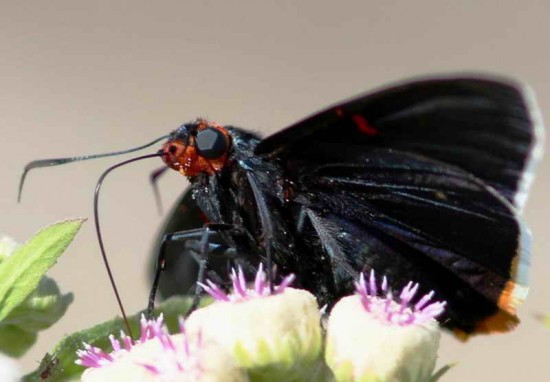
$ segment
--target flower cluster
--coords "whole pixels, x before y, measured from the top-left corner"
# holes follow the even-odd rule
[[[306,291],[290,287],[295,276],[287,276],[277,285],[270,285],[261,265],[252,283],[248,283],[241,268],[234,269],[230,275],[233,287],[230,294],[208,279],[201,287],[214,298],[215,302],[192,313],[184,324],[180,321],[180,334],[169,335],[163,324],[162,316],[155,320],[141,320],[141,337],[135,341],[122,333],[120,340],[110,337],[113,350],[108,352],[87,344],[78,352],[79,364],[88,367],[82,377],[83,382],[130,380],[153,381],[302,381],[306,380],[412,382],[429,380],[435,366],[440,334],[435,318],[443,312],[446,303],[432,302],[433,292],[416,299],[420,285],[410,282],[394,297],[385,276],[379,284],[373,271],[367,278],[363,274],[356,282],[356,293],[342,299],[334,306],[326,323],[326,335],[323,339],[321,316],[315,297]]]
[[[113,350],[109,353],[85,343],[83,349],[77,352],[78,357],[77,364],[87,367],[82,377],[82,381],[120,381],[124,380],[155,381],[214,381],[219,380],[239,382],[247,380],[243,371],[235,365],[230,355],[215,344],[205,342],[200,335],[193,337],[188,336],[183,321],[180,319],[180,333],[173,335],[168,334],[161,315],[155,320],[141,319],[141,334],[139,340],[134,341],[122,331],[120,341],[113,336],[109,337]]]

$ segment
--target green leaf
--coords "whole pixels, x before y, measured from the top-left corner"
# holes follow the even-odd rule
[[[0,351],[12,357],[20,357],[35,343],[38,332],[49,327],[59,320],[65,313],[69,305],[73,300],[73,295],[70,293],[63,295],[53,279],[44,276],[41,280],[37,289],[10,313],[0,324]]]
[[[36,332],[46,329],[59,320],[64,314],[68,306],[73,300],[73,293],[63,295],[54,280],[45,275],[40,281],[38,286],[33,293],[26,298],[23,303],[18,306],[0,323],[0,327],[7,325],[16,325],[30,332]]]
[[[46,355],[42,361],[41,366],[35,371],[25,376],[24,381],[29,382],[40,381],[40,374],[44,372],[46,367],[52,363],[47,361],[55,358],[56,370],[51,372],[48,381],[53,382],[71,381],[78,378],[85,368],[74,363],[77,358],[76,351],[83,348],[83,342],[90,344],[108,351],[112,350],[110,342],[108,338],[109,334],[118,335],[122,329],[126,332],[126,328],[122,319],[118,317],[84,330],[76,332],[64,338],[54,347],[53,351]],[[161,303],[155,310],[155,316],[161,313],[164,315],[164,320],[170,332],[176,332],[178,329],[178,317],[186,314],[192,303],[192,298],[188,297],[174,296]],[[139,335],[140,319],[144,311],[141,311],[136,314],[128,317],[130,325],[134,338]],[[212,300],[204,299],[203,304],[209,303]]]
[[[4,320],[13,310],[21,304],[35,291],[46,271],[54,265],[59,257],[71,242],[83,223],[85,219],[73,219],[54,224],[39,231],[35,236],[0,263],[0,323]]]
[[[38,331],[48,328],[62,317],[73,298],[72,294],[62,295],[55,281],[43,275],[54,264],[72,240],[82,224],[84,219],[76,219],[58,223],[41,230],[23,246],[19,246],[11,239],[4,237],[0,241],[0,351],[17,358],[22,355],[35,343]]]
[[[25,329],[15,325],[0,325],[0,346],[1,352],[11,357],[18,357],[24,354],[36,341],[37,337],[37,333],[25,330]]]
[[[39,369],[41,372],[37,375],[35,380],[42,382],[45,381],[51,381],[51,376],[56,374],[56,373],[60,372],[59,359],[47,353],[43,358],[40,363]]]

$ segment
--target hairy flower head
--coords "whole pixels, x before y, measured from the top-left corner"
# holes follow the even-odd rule
[[[327,333],[326,361],[338,381],[399,382],[423,382],[429,379],[434,368],[439,345],[440,333],[436,317],[442,313],[445,306],[445,302],[431,302],[433,291],[417,300],[416,294],[420,286],[411,282],[404,287],[399,294],[395,295],[389,290],[386,278],[379,285],[373,271],[367,281],[363,274],[356,283],[356,294],[342,299],[335,305],[328,320]]]
[[[228,294],[210,280],[203,287],[217,302],[191,313],[187,321],[188,332],[201,332],[206,339],[214,339],[232,354],[239,365],[247,369],[253,380],[269,381],[292,380],[309,380],[311,375],[317,368],[322,348],[322,338],[320,324],[320,314],[315,297],[305,290],[296,289],[289,286],[294,279],[293,275],[285,277],[280,284],[270,287],[264,269],[260,266],[253,282],[247,283],[243,272],[240,268],[231,272],[233,291]]]
[[[122,332],[120,340],[111,335],[109,339],[113,350],[109,352],[84,343],[84,349],[77,351],[78,359],[76,363],[89,368],[83,373],[82,382],[106,381],[142,381],[169,382],[173,381],[202,382],[212,382],[220,380],[236,382],[248,380],[242,370],[235,365],[230,355],[214,343],[204,341],[200,335],[193,337],[187,335],[183,321],[180,321],[180,333],[173,335],[168,334],[161,315],[157,320],[146,320],[143,316],[141,322],[141,334],[139,340],[134,340]]]

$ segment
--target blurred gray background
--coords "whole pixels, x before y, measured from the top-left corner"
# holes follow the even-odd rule
[[[42,226],[67,217],[92,216],[92,192],[99,173],[119,159],[105,159],[31,172],[21,205],[15,203],[18,179],[25,163],[34,159],[95,153],[132,147],[149,141],[198,116],[253,129],[266,135],[334,102],[389,82],[427,73],[480,70],[513,76],[532,84],[545,117],[550,117],[549,1],[340,1],[157,1],[0,1],[0,230],[22,241]],[[524,216],[535,234],[531,289],[527,303],[519,310],[523,323],[514,333],[475,338],[463,345],[447,335],[441,347],[441,363],[459,362],[443,381],[548,381],[550,377],[550,330],[537,321],[537,314],[550,312],[550,246],[548,236],[550,165],[548,160],[537,167],[538,175]],[[148,288],[144,270],[152,242],[160,223],[147,177],[161,163],[151,159],[120,170],[106,181],[101,199],[102,222],[106,244],[129,313],[145,307]],[[26,369],[34,368],[41,357],[62,335],[110,318],[118,313],[100,257],[91,219],[51,273],[65,291],[74,291],[76,298],[64,320],[40,336],[37,346],[22,360]],[[170,204],[186,186],[185,179],[173,171],[160,182],[165,203]]]

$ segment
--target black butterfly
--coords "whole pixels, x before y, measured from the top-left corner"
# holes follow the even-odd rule
[[[168,166],[189,177],[191,184],[176,206],[162,232],[163,259],[184,288],[196,279],[193,257],[223,278],[227,261],[241,263],[252,272],[260,261],[270,260],[277,265],[279,274],[296,273],[298,285],[313,292],[322,304],[332,305],[338,298],[353,291],[353,281],[359,273],[372,270],[388,276],[393,288],[399,289],[410,280],[419,282],[424,293],[433,289],[438,299],[448,301],[447,310],[442,320],[446,326],[468,333],[509,330],[518,322],[514,311],[527,293],[527,270],[529,263],[530,235],[518,218],[532,175],[532,168],[540,150],[541,125],[533,98],[524,87],[510,80],[483,76],[456,76],[406,82],[335,105],[264,139],[243,129],[217,124],[201,119],[185,124],[170,134],[159,154]],[[184,256],[181,247],[168,247],[170,241],[186,240]],[[173,293],[167,283],[163,293]],[[200,254],[209,252],[208,262]]]

